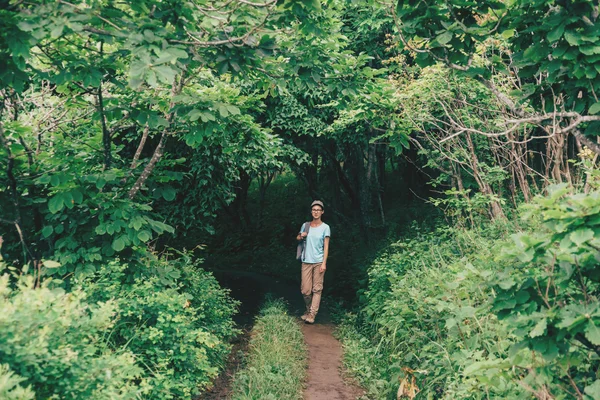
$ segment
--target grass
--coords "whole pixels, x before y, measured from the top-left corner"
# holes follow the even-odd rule
[[[245,367],[236,374],[233,379],[231,399],[236,400],[247,400],[252,399],[271,400],[302,399],[303,385],[306,377],[307,361],[307,352],[300,326],[295,319],[288,314],[286,304],[281,300],[267,300],[260,312],[252,332]]]

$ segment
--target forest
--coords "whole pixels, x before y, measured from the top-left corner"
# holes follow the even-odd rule
[[[362,390],[361,399],[600,399],[600,4],[591,0],[187,0],[28,0],[0,0],[0,399],[198,399],[213,389],[249,328],[236,319],[250,306],[235,296],[223,275],[270,277],[299,286],[301,265],[294,257],[297,230],[310,218],[310,203],[317,199],[325,203],[323,219],[333,231],[322,300],[343,350],[343,370]],[[302,399],[306,385],[306,350],[293,309],[282,300],[266,300],[261,311],[248,312],[256,319],[244,370],[235,376],[230,399]],[[262,393],[249,392],[262,378],[266,383]]]

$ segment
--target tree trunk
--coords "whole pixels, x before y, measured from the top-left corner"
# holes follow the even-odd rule
[[[185,71],[184,70],[179,78],[179,82],[174,82],[171,94],[171,101],[169,107],[169,112],[167,116],[167,125],[162,131],[160,140],[154,152],[152,157],[135,183],[128,193],[129,199],[133,199],[142,187],[150,175],[163,154],[167,138],[168,133],[174,118],[174,110],[175,102],[174,98],[181,92],[184,84]]]
[[[479,163],[472,140],[471,133],[466,133],[467,142],[470,154],[471,162],[471,166],[473,173],[475,179],[479,186],[482,193],[491,197],[495,195],[490,185],[482,179],[481,174],[479,168]],[[497,201],[491,199],[490,206],[490,214],[493,219],[504,219],[506,218],[500,205]]]

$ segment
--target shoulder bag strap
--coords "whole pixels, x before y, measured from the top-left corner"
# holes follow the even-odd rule
[[[307,237],[310,229],[310,222],[305,222],[303,231],[307,233]],[[302,251],[302,260],[304,260],[304,257],[306,249],[306,244],[305,242]],[[306,237],[304,240],[306,241]]]

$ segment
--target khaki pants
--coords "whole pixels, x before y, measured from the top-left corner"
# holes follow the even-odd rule
[[[312,264],[306,263],[302,263],[301,280],[301,293],[303,294],[307,310],[309,312],[316,315],[319,309],[321,298],[321,294],[323,289],[324,273],[320,272],[321,263],[316,263]]]

